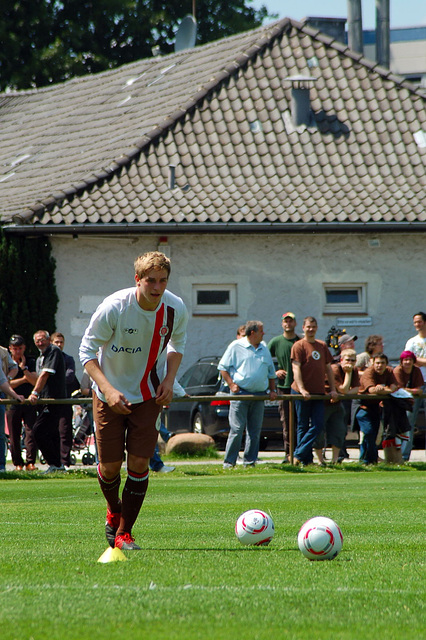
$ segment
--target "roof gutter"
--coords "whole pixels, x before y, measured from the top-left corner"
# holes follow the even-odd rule
[[[101,224],[75,224],[71,225],[51,224],[29,224],[23,225],[13,224],[4,226],[3,230],[7,235],[36,236],[50,235],[55,236],[62,235],[73,236],[86,235],[91,236],[107,235],[168,234],[184,234],[188,233],[201,234],[229,234],[233,233],[256,234],[260,233],[264,234],[279,233],[283,234],[302,233],[325,233],[329,234],[353,232],[358,233],[403,233],[426,232],[426,222],[360,223],[311,223],[236,223],[160,223],[156,224],[142,223],[117,224],[113,223]]]

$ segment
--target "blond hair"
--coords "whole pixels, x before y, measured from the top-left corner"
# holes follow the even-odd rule
[[[341,359],[344,357],[348,356],[354,358],[357,356],[356,351],[353,349],[346,349],[342,351],[340,355]]]
[[[169,277],[171,268],[171,266],[169,258],[161,252],[157,251],[151,251],[137,257],[134,263],[135,273],[139,278],[143,278],[148,272],[154,269],[157,270],[166,270]]]

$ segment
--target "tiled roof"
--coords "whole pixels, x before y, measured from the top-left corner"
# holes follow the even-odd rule
[[[3,222],[70,229],[74,226],[101,229],[177,227],[181,228],[264,227],[295,228],[299,225],[376,224],[426,223],[426,125],[425,96],[407,82],[350,51],[346,46],[308,26],[286,19],[278,23],[176,54],[137,62],[108,72],[79,78],[46,89],[0,95],[0,209]],[[291,84],[286,78],[297,75],[317,77],[310,92],[313,117],[308,126],[294,127],[291,115]]]

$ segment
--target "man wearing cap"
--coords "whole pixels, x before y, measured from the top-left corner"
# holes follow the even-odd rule
[[[275,371],[278,379],[277,388],[279,394],[290,394],[293,380],[293,374],[291,360],[291,350],[294,343],[301,338],[295,333],[296,321],[296,315],[292,312],[285,312],[282,316],[282,323],[283,333],[271,339],[268,346],[272,356],[276,358],[279,368]],[[290,442],[289,428],[290,424],[289,416],[290,404],[289,400],[280,400],[279,405],[280,419],[282,424],[283,434],[284,451],[285,455],[283,463],[289,462]]]
[[[340,353],[337,357],[337,361],[340,362],[340,354],[346,349],[355,349],[355,341],[359,338],[355,335],[353,336],[349,336],[348,334],[342,334],[339,338],[338,340],[338,344]]]
[[[405,346],[405,350],[411,351],[416,357],[416,366],[420,368],[423,376],[423,394],[426,394],[426,313],[422,311],[414,314],[413,319],[413,324],[417,332],[417,335],[409,339]],[[412,413],[408,416],[411,428],[410,435],[410,442],[404,453],[409,455],[412,448],[412,440],[419,410],[422,405],[422,403],[426,413],[426,399],[416,398],[414,404]]]
[[[33,427],[36,417],[36,408],[28,404],[10,405],[6,413],[6,417],[9,434],[12,461],[18,471],[24,468],[21,445],[21,436],[22,424],[24,425],[25,433],[25,442],[26,456],[25,469],[28,471],[36,471],[35,463],[37,454],[37,447],[33,433]],[[30,395],[33,386],[29,380],[28,372],[36,372],[36,363],[33,357],[25,355],[26,346],[24,339],[21,335],[15,334],[11,336],[9,343],[9,350],[13,359],[18,364],[17,373],[10,379],[10,386],[16,391],[26,398]]]

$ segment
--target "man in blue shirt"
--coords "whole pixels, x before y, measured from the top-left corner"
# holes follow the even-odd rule
[[[276,377],[274,365],[268,348],[262,341],[264,335],[263,324],[259,321],[249,321],[246,325],[246,337],[233,341],[226,350],[219,363],[218,367],[223,379],[228,385],[233,395],[264,395],[269,387],[271,401],[276,399]],[[229,420],[230,430],[227,441],[223,468],[227,469],[235,466],[240,448],[243,434],[246,428],[246,439],[243,462],[244,466],[254,466],[257,458],[264,411],[264,402],[259,400],[245,401],[235,401],[230,402]]]

